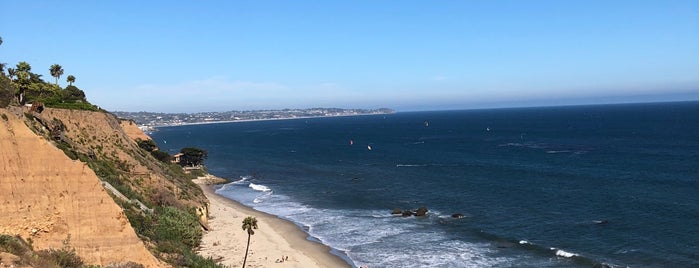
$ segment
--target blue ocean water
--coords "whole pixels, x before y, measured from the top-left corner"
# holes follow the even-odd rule
[[[183,147],[194,146],[209,150],[207,165],[211,173],[236,181],[218,188],[217,193],[257,209],[295,222],[310,234],[311,238],[328,245],[354,266],[385,267],[590,267],[603,265],[641,267],[699,267],[699,102],[664,103],[401,113],[386,115],[246,122],[159,128],[152,136],[162,149],[174,153]],[[429,216],[423,218],[390,216],[392,208],[415,209],[422,205],[430,209]],[[454,213],[465,214],[464,219],[451,218]]]

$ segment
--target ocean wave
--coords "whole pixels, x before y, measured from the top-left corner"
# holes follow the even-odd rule
[[[272,194],[272,192],[270,191],[265,191],[265,194],[258,196],[253,199],[253,203],[256,204],[258,204],[264,202],[268,199],[269,199]]]
[[[426,167],[430,165],[424,164],[397,164],[396,167]]]
[[[232,184],[242,184],[246,183],[247,180],[251,178],[248,176],[240,176],[240,179],[231,183]]]
[[[551,154],[566,153],[570,153],[573,151],[567,150],[549,150],[545,152],[549,154]]]
[[[576,256],[580,256],[577,254],[573,253],[558,249],[554,248],[551,248],[551,250],[555,250],[556,252],[554,253],[558,256],[562,257],[571,258]]]
[[[270,192],[271,190],[270,188],[264,185],[259,184],[255,184],[251,182],[249,185],[249,187],[257,191],[266,192]]]
[[[250,183],[249,187],[238,185],[229,189],[223,194],[227,197],[251,206],[255,209],[293,221],[307,232],[311,239],[332,247],[334,251],[342,255],[355,266],[366,265],[373,267],[513,267],[520,257],[494,256],[499,249],[493,248],[491,243],[473,242],[455,239],[448,233],[425,227],[429,225],[442,224],[449,215],[437,210],[430,211],[431,216],[418,220],[414,218],[393,217],[385,210],[343,209],[325,209],[310,207],[295,201],[287,196],[262,190],[270,188],[263,185]],[[514,240],[513,244],[524,249],[549,250],[521,240]]]

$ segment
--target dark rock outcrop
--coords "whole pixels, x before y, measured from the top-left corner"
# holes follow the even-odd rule
[[[426,216],[426,215],[428,211],[428,209],[427,208],[423,206],[423,207],[418,208],[414,215],[417,216]]]

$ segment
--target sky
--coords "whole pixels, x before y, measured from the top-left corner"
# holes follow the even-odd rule
[[[53,82],[48,67],[56,62],[66,70],[60,84],[65,87],[67,74],[76,76],[75,85],[86,92],[89,101],[112,111],[191,112],[324,107],[353,108],[388,108],[405,111],[639,102],[699,100],[699,1],[574,1],[469,1],[465,0],[443,1],[264,1],[24,1],[4,1],[0,10],[0,61],[12,66],[21,60],[30,63],[34,72]]]

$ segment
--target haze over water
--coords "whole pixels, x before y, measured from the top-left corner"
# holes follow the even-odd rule
[[[160,128],[152,136],[162,149],[174,153],[183,147],[194,146],[209,150],[208,167],[211,173],[236,181],[218,189],[218,193],[255,208],[295,222],[354,265],[376,267],[586,267],[604,263],[615,266],[650,267],[695,267],[699,265],[699,134],[699,102],[668,103],[401,113],[388,115],[235,123]],[[424,218],[390,216],[392,208],[413,209],[425,205],[431,212]],[[464,213],[463,219],[451,218],[452,213]]]

